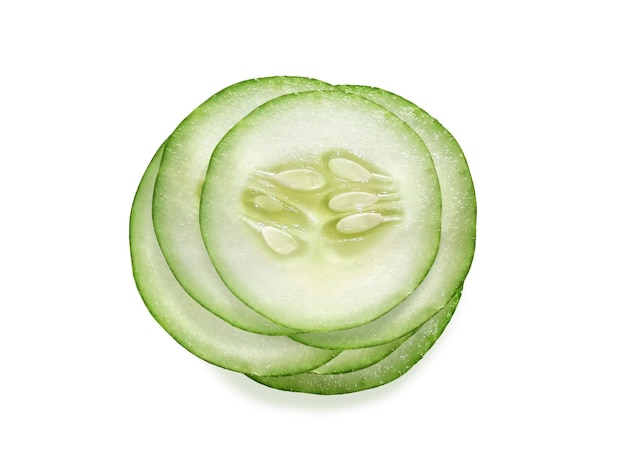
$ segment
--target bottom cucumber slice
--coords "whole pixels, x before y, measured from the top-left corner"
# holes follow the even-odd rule
[[[285,336],[270,336],[248,332],[235,327],[203,308],[182,288],[173,275],[159,247],[152,222],[152,195],[163,148],[161,147],[150,164],[140,183],[131,212],[130,229],[130,241],[133,272],[139,292],[148,310],[167,332],[184,347],[197,356],[217,366],[244,373],[271,375],[293,374],[313,369],[327,362],[339,353],[334,351],[305,346]]]
[[[286,391],[325,395],[343,394],[356,392],[380,386],[390,382],[402,376],[424,356],[444,331],[452,316],[458,304],[461,295],[460,290],[446,306],[425,323],[405,341],[390,354],[375,364],[360,370],[338,374],[301,373],[296,375],[277,377],[266,377],[255,375],[248,375],[252,380],[272,388]]]

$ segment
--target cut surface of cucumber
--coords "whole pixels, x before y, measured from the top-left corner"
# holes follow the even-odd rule
[[[214,266],[230,290],[245,303],[274,322],[299,330],[324,331],[348,328],[366,323],[385,313],[406,298],[426,276],[437,253],[441,223],[441,206],[439,184],[430,154],[418,135],[398,117],[372,101],[344,91],[313,91],[281,96],[262,105],[245,117],[224,136],[211,157],[200,205],[201,232]]]
[[[443,331],[456,308],[473,257],[476,226],[476,202],[470,173],[459,145],[443,126],[415,105],[385,90],[359,86],[333,86],[311,78],[271,77],[238,83],[212,96],[189,115],[158,150],[142,178],[130,213],[130,243],[133,274],[143,301],[155,319],[179,344],[209,363],[244,374],[257,382],[281,390],[318,394],[344,394],[376,387],[398,378],[418,362]]]

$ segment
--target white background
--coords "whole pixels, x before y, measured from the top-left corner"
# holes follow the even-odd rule
[[[625,30],[619,1],[434,2],[276,2],[133,2],[59,2],[5,2],[0,9],[0,100],[1,308],[0,343],[0,467],[8,469],[265,468],[478,468],[483,469],[626,468],[625,306],[624,189]],[[373,85],[398,93],[432,113],[457,137],[467,156],[476,185],[479,208],[477,251],[460,306],[446,333],[421,363],[400,379],[384,387],[352,395],[324,397],[274,391],[200,361],[173,342],[145,310],[132,279],[127,237],[128,215],[136,186],[154,151],[186,114],[216,91],[244,79],[281,74],[311,76],[328,82]]]

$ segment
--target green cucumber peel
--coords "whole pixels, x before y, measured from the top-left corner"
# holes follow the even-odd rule
[[[448,305],[439,311],[403,342],[391,353],[376,363],[368,367],[355,371],[337,374],[328,374],[304,373],[290,376],[274,377],[248,376],[253,380],[269,387],[285,391],[325,395],[332,395],[352,393],[382,386],[401,377],[418,362],[419,362],[442,334],[449,322],[458,304],[460,292],[450,300]]]

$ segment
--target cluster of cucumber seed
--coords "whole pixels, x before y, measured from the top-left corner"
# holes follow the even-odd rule
[[[380,89],[360,86],[333,86],[314,79],[298,77],[273,77],[241,82],[220,91],[194,110],[159,148],[141,180],[131,211],[130,240],[134,279],[147,308],[169,334],[193,354],[217,366],[245,374],[257,382],[277,389],[318,394],[343,394],[380,386],[397,378],[418,362],[442,333],[455,310],[474,255],[476,206],[472,181],[463,153],[454,138],[431,116],[403,98]]]

